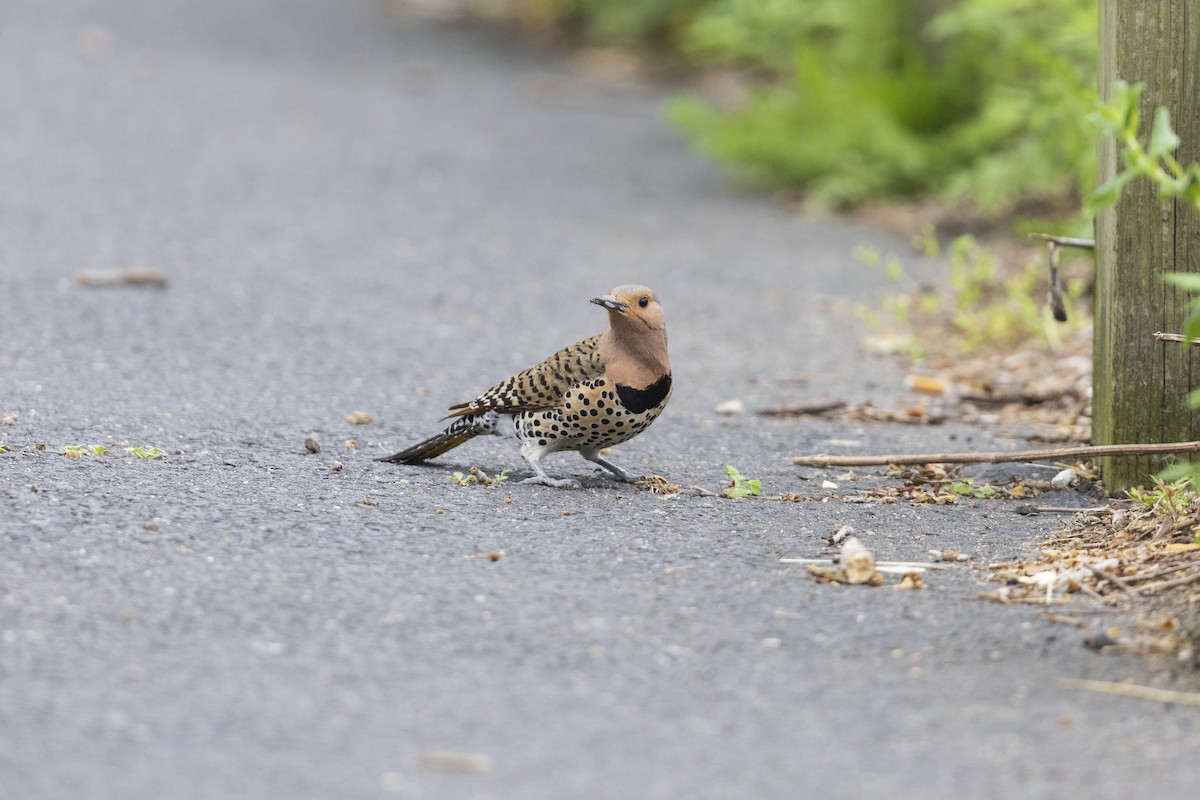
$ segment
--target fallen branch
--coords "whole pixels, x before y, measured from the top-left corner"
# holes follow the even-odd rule
[[[953,463],[962,464],[1028,462],[1043,460],[1080,459],[1119,456],[1154,455],[1200,452],[1200,441],[1170,443],[1091,446],[1037,450],[1001,452],[976,452],[913,454],[896,454],[869,456],[844,456],[822,455],[797,456],[792,459],[793,464],[806,466],[845,467],[879,465],[920,465],[936,463]]]
[[[1055,678],[1053,682],[1058,687],[1111,694],[1168,703],[1200,706],[1200,693],[1169,690],[1140,685],[1088,679]]]

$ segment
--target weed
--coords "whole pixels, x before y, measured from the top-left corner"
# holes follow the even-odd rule
[[[1197,494],[1188,480],[1177,480],[1170,483],[1155,477],[1153,489],[1134,488],[1127,490],[1126,494],[1133,501],[1149,511],[1174,517],[1181,515],[1189,506]]]
[[[136,447],[128,447],[122,448],[127,455],[133,455],[143,460],[152,460],[160,458],[164,455],[164,451],[156,447],[148,446],[140,446]]]
[[[490,476],[478,467],[472,465],[466,475],[458,470],[447,477],[451,482],[459,486],[467,486],[473,484],[489,486],[497,486],[507,481],[511,472],[510,468],[503,470],[494,476]]]
[[[63,454],[76,458],[86,455],[97,457],[102,457],[108,453],[108,449],[105,445],[99,444],[91,445],[69,445],[63,447]]]
[[[980,486],[976,486],[972,478],[966,478],[952,484],[950,488],[953,493],[963,496],[985,499],[995,496],[998,492],[996,488],[988,485]]]
[[[727,465],[725,469],[726,474],[730,481],[729,485],[721,492],[724,496],[733,499],[739,499],[751,496],[759,496],[761,491],[761,480],[747,479],[735,466]]]

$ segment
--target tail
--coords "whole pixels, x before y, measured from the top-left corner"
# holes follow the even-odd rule
[[[428,439],[395,454],[377,459],[383,462],[410,464],[416,464],[436,457],[485,432],[480,428],[477,417],[464,417],[457,420],[440,433]]]

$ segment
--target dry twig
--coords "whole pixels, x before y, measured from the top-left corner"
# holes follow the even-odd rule
[[[1115,456],[1148,455],[1200,452],[1200,441],[1155,444],[1110,445],[1007,452],[975,452],[916,454],[898,454],[867,456],[848,456],[814,455],[793,457],[793,464],[809,466],[825,466],[918,465],[940,463],[999,463],[1092,458]]]
[[[1104,693],[1168,703],[1200,706],[1200,692],[1187,692],[1162,689],[1140,685],[1089,679],[1055,678],[1053,682],[1056,687]]]

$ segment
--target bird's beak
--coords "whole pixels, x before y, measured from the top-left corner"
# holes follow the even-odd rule
[[[598,297],[592,299],[591,302],[604,307],[608,309],[623,313],[629,306],[612,295],[606,295]]]

